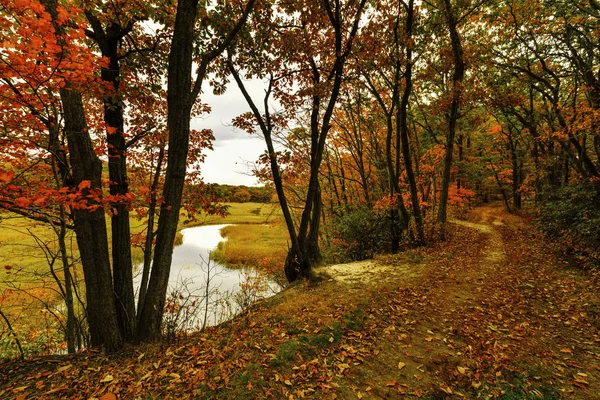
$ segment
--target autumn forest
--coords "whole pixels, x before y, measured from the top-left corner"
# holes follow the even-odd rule
[[[238,398],[397,398],[405,395],[428,398],[600,398],[600,295],[597,271],[600,261],[600,4],[597,0],[290,0],[144,1],[2,0],[0,11],[0,343],[0,398]],[[217,139],[210,129],[197,128],[213,106],[203,101],[205,93],[243,97],[245,108],[230,124],[239,136],[254,135],[263,139],[265,152],[251,163],[261,187],[236,187],[203,181],[203,161]],[[193,228],[220,224],[227,240],[196,261],[207,278],[200,296],[184,281],[174,290],[172,280],[178,246],[188,243]],[[208,286],[223,265],[243,277],[235,295]],[[219,305],[221,316],[209,325],[209,302]]]

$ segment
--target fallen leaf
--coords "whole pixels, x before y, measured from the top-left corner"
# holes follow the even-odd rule
[[[559,351],[562,353],[571,353],[572,355],[573,351],[569,348],[563,348]]]
[[[467,369],[465,367],[457,366],[457,369],[460,374],[465,375],[467,371]]]
[[[454,393],[453,392],[452,390],[449,386],[443,387],[445,386],[440,385],[440,389],[445,392],[445,393],[450,395]]]
[[[117,400],[117,396],[111,392],[105,394],[99,399],[102,400]]]
[[[45,393],[46,395],[56,393],[65,390],[66,390],[70,387],[67,385],[63,385],[58,387],[57,387]]]
[[[114,380],[114,377],[112,375],[108,374],[107,374],[99,381],[102,383],[106,383],[110,382]]]
[[[58,368],[56,372],[59,373],[64,372],[68,370],[72,367],[74,366],[71,364],[67,364],[69,365],[63,366]]]
[[[404,362],[399,362],[398,364],[398,368],[399,370],[403,369],[406,365]]]
[[[395,387],[397,385],[397,381],[393,380],[389,380],[391,381],[386,382],[386,386],[389,387]]]
[[[579,381],[573,381],[572,383],[573,385],[582,389],[587,389],[589,385],[589,384]]]

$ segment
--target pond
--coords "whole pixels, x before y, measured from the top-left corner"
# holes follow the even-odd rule
[[[212,260],[209,255],[219,243],[226,240],[219,231],[227,225],[208,225],[181,229],[182,243],[174,248],[165,309],[165,328],[168,334],[175,331],[201,329],[205,326],[215,325],[231,318],[257,300],[273,295],[281,289],[277,284],[252,269],[231,269]],[[141,273],[135,279],[135,283],[139,288]],[[141,271],[141,265],[137,268]]]

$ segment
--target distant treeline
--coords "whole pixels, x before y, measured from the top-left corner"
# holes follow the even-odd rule
[[[242,185],[238,186],[222,184],[209,184],[210,187],[220,200],[227,202],[241,202],[239,203],[250,202],[267,203],[271,202],[274,194],[275,194],[273,186],[261,186],[251,187]]]

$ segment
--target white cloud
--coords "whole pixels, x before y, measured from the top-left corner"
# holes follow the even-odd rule
[[[230,83],[225,94],[218,96],[213,95],[212,89],[206,81],[200,100],[210,106],[212,110],[209,116],[193,120],[191,126],[196,129],[212,128],[215,138],[213,143],[214,151],[206,151],[207,156],[202,169],[202,175],[206,183],[215,183],[252,186],[257,184],[256,178],[250,175],[251,171],[248,165],[254,163],[265,150],[266,146],[262,138],[236,129],[232,125],[232,119],[250,110],[236,84]],[[259,101],[264,94],[264,83],[258,80],[248,81],[248,90],[255,100]]]

